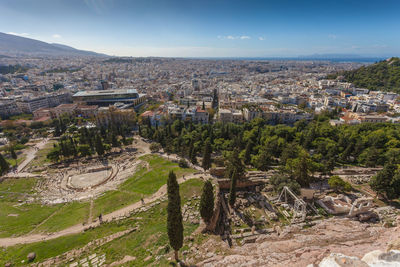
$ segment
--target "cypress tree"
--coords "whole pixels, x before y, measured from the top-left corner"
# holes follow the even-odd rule
[[[201,216],[206,223],[208,223],[212,217],[213,216],[214,202],[214,196],[212,184],[208,179],[204,184],[203,188],[200,203],[200,212]]]
[[[177,181],[176,176],[173,171],[170,171],[167,183],[168,200],[167,213],[167,229],[169,240],[171,246],[175,252],[175,260],[178,261],[178,250],[182,247],[183,243],[183,227],[181,209],[181,201],[179,191],[179,185]]]
[[[196,147],[192,147],[190,154],[190,160],[192,164],[197,164],[197,159],[196,155],[197,157],[197,152],[195,148]]]
[[[244,156],[244,160],[245,164],[249,164],[251,160],[251,153],[254,145],[251,139],[250,139],[247,144],[246,147]]]
[[[17,160],[17,155],[13,147],[10,148],[10,153],[11,157],[15,160]]]
[[[6,173],[9,169],[9,165],[7,161],[4,158],[0,152],[0,174],[2,175]]]
[[[98,135],[96,136],[95,147],[96,151],[99,156],[102,156],[104,153],[104,147],[100,136]]]
[[[236,193],[237,175],[237,170],[235,169],[232,174],[231,179],[231,183],[229,197],[229,204],[232,208],[234,206],[236,199]]]
[[[190,160],[192,159],[192,155],[194,146],[193,144],[193,140],[191,139],[189,143],[188,152],[188,159]]]
[[[231,178],[234,171],[235,169],[237,173],[236,172],[237,177],[241,177],[244,173],[245,171],[245,167],[242,161],[239,157],[239,151],[236,147],[236,149],[234,149],[232,153],[228,156],[227,160],[228,160],[226,169],[225,174],[227,178]]]
[[[204,170],[208,170],[211,166],[211,145],[209,141],[207,141],[205,145],[204,153],[202,162],[202,166]]]

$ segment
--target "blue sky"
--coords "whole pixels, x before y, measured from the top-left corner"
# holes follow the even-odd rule
[[[239,57],[288,57],[302,55],[334,53],[370,56],[400,56],[400,0],[361,1],[349,0],[226,0],[37,0],[0,0],[0,32],[11,33],[45,41],[65,44],[78,48],[122,56]]]

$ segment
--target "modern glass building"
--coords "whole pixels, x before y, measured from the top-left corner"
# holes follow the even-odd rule
[[[138,94],[137,89],[113,89],[111,90],[102,90],[84,91],[80,91],[73,95],[73,102],[83,102],[89,105],[94,105],[105,106],[112,105],[118,102],[118,103],[133,104],[134,107],[142,103],[145,99],[146,95],[144,94]]]

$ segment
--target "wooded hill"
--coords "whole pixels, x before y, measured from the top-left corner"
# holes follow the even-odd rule
[[[400,58],[396,57],[391,58],[368,66],[363,66],[356,70],[340,72],[333,74],[328,75],[327,79],[334,79],[338,78],[345,81],[353,83],[356,87],[365,88],[372,90],[391,91],[398,93],[400,93]]]

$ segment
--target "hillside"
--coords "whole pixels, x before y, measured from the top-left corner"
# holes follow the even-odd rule
[[[339,77],[339,76],[343,76],[343,80],[348,82],[352,82],[355,86],[372,90],[391,91],[395,92],[400,93],[400,58],[394,57],[387,60],[382,61],[368,66],[364,66],[360,68],[355,70],[342,72],[329,75],[328,76],[329,79],[335,79]]]
[[[0,54],[3,56],[22,56],[26,55],[35,56],[106,56],[106,55],[95,53],[95,52],[79,50],[65,45],[57,44],[51,44],[44,42],[28,38],[2,33],[0,31]]]

